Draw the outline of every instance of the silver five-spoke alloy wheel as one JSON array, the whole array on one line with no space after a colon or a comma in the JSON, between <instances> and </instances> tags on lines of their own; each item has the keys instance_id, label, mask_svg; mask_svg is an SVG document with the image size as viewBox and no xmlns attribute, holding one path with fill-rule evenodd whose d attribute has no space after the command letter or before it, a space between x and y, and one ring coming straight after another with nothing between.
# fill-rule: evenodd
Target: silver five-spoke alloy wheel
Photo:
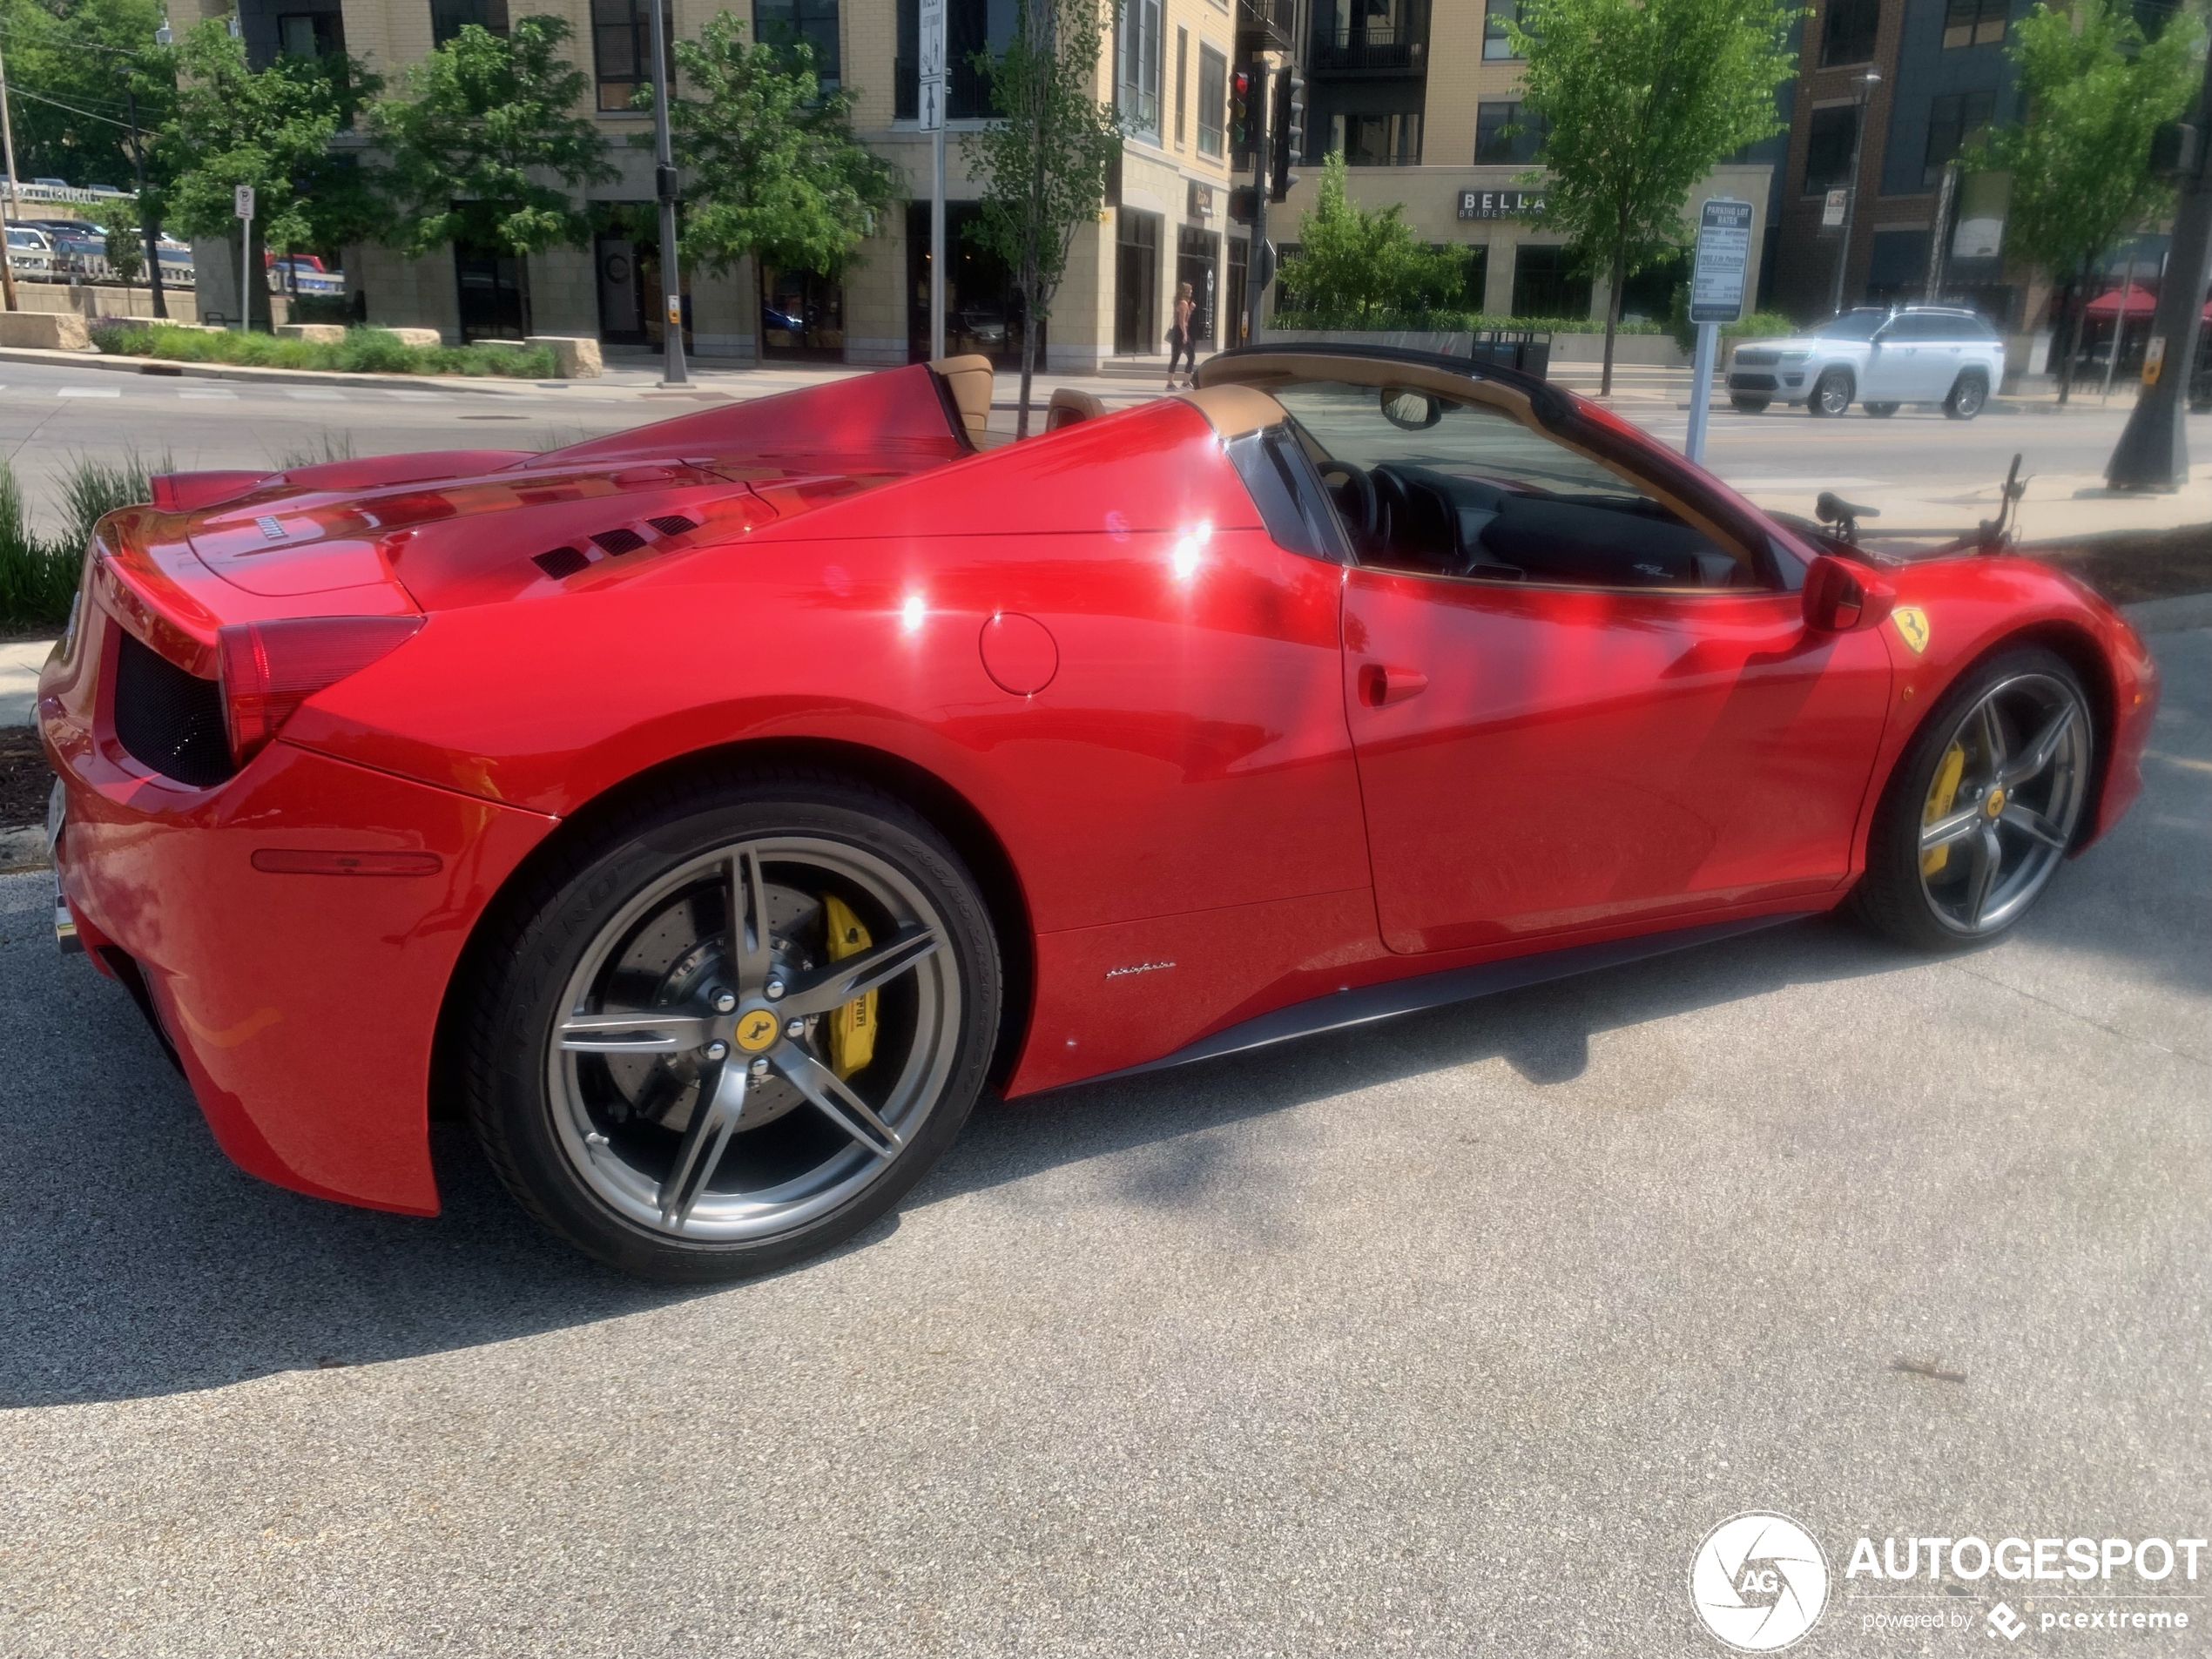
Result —
<instances>
[{"instance_id":1,"label":"silver five-spoke alloy wheel","mask_svg":"<svg viewBox=\"0 0 2212 1659\"><path fill-rule=\"evenodd\" d=\"M732 1244L786 1234L846 1204L879 1178L922 1129L954 1069L961 1024L961 988L944 919L914 880L865 846L796 833L746 839L695 856L659 877L604 920L569 976L546 1058L548 1091L561 1150L587 1189L633 1224L671 1240Z\"/></svg>"},{"instance_id":2,"label":"silver five-spoke alloy wheel","mask_svg":"<svg viewBox=\"0 0 2212 1659\"><path fill-rule=\"evenodd\" d=\"M1928 909L1945 929L1964 940L2000 933L2034 901L2072 846L2088 794L2092 745L2090 717L2076 686L2054 674L2024 671L1993 683L1964 711L1950 732L1919 816L1919 885Z\"/></svg>"}]
</instances>

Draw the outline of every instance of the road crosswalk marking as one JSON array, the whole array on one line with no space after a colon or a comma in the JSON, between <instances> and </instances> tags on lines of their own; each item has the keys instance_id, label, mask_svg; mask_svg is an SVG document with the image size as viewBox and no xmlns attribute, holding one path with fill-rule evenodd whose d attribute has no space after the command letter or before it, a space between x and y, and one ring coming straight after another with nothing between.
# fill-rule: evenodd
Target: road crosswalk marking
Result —
<instances>
[{"instance_id":1,"label":"road crosswalk marking","mask_svg":"<svg viewBox=\"0 0 2212 1659\"><path fill-rule=\"evenodd\" d=\"M57 389L56 396L64 398L82 397L114 398L122 395L119 388L84 387L64 387Z\"/></svg>"}]
</instances>

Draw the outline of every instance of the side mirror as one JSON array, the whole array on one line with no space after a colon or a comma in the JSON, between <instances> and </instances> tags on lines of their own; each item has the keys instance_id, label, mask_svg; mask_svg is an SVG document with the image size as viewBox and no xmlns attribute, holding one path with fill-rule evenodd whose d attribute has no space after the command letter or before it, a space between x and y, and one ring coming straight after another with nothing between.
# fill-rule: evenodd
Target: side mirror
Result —
<instances>
[{"instance_id":1,"label":"side mirror","mask_svg":"<svg viewBox=\"0 0 2212 1659\"><path fill-rule=\"evenodd\" d=\"M1384 417L1393 425L1407 431L1420 431L1436 426L1445 408L1444 401L1433 395L1405 388L1384 388L1379 395L1379 407Z\"/></svg>"},{"instance_id":2,"label":"side mirror","mask_svg":"<svg viewBox=\"0 0 2212 1659\"><path fill-rule=\"evenodd\" d=\"M1816 556L1807 571L1802 591L1804 617L1808 629L1831 634L1874 628L1888 617L1894 604L1894 590L1871 567L1830 555Z\"/></svg>"}]
</instances>

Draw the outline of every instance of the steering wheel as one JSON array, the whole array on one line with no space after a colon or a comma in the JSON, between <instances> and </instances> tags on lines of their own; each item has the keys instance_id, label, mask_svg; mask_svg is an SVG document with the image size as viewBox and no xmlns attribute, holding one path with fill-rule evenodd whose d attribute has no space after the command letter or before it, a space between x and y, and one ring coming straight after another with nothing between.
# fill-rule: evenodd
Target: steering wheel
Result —
<instances>
[{"instance_id":1,"label":"steering wheel","mask_svg":"<svg viewBox=\"0 0 2212 1659\"><path fill-rule=\"evenodd\" d=\"M1375 484L1366 470L1352 463L1332 460L1320 468L1320 473L1334 502L1357 542L1362 544L1372 544L1380 529L1380 508Z\"/></svg>"}]
</instances>

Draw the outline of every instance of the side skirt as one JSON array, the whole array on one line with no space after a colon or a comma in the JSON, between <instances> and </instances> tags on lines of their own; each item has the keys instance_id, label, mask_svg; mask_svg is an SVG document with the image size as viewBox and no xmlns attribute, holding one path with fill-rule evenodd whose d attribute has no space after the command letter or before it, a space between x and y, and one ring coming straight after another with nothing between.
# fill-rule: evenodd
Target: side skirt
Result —
<instances>
[{"instance_id":1,"label":"side skirt","mask_svg":"<svg viewBox=\"0 0 2212 1659\"><path fill-rule=\"evenodd\" d=\"M1157 1059L1081 1080L1082 1085L1125 1078L1576 975L1702 946L1803 919L1817 912L1804 911L1770 914L1544 952L1332 993L1244 1021Z\"/></svg>"}]
</instances>

